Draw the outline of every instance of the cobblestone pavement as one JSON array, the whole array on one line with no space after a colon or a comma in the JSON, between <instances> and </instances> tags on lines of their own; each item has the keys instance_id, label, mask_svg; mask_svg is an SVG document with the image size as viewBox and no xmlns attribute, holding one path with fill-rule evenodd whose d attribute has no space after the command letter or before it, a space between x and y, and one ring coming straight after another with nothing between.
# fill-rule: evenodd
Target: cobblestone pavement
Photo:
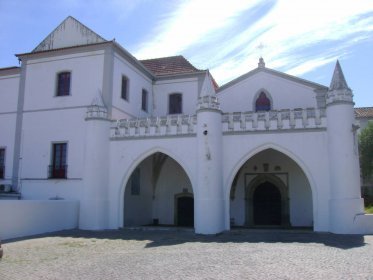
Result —
<instances>
[{"instance_id":1,"label":"cobblestone pavement","mask_svg":"<svg viewBox=\"0 0 373 280\"><path fill-rule=\"evenodd\" d=\"M4 256L0 263L0 279L117 279L329 279L373 279L373 236L323 234L310 232L254 230L235 230L214 236L205 236L197 235L190 231L162 230L135 230L126 229L111 231L85 231L77 230L65 231L29 238L4 241Z\"/></svg>"}]
</instances>

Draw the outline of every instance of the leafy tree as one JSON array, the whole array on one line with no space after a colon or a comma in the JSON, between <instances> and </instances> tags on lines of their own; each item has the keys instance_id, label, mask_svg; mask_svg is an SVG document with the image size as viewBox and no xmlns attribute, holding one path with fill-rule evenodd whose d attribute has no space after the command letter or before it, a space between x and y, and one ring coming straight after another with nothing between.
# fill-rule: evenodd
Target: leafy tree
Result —
<instances>
[{"instance_id":1,"label":"leafy tree","mask_svg":"<svg viewBox=\"0 0 373 280\"><path fill-rule=\"evenodd\" d=\"M369 121L367 126L361 131L359 138L360 161L361 172L364 179L365 178L369 178L372 174L373 176L373 121Z\"/></svg>"}]
</instances>

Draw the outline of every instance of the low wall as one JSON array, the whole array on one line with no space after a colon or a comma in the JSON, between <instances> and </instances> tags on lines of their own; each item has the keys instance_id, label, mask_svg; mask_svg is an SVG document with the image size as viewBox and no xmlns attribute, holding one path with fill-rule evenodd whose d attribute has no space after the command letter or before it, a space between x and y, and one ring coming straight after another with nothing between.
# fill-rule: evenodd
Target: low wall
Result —
<instances>
[{"instance_id":1,"label":"low wall","mask_svg":"<svg viewBox=\"0 0 373 280\"><path fill-rule=\"evenodd\" d=\"M0 239L4 240L7 239L27 236L31 235L68 229L78 228L79 206L79 201L63 200L0 200Z\"/></svg>"}]
</instances>

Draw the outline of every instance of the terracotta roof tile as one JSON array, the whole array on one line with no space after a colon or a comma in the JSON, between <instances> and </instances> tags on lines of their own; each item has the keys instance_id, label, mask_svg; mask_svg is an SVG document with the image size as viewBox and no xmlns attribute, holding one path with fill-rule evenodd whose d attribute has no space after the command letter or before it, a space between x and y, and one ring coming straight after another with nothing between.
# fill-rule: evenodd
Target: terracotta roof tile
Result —
<instances>
[{"instance_id":1,"label":"terracotta roof tile","mask_svg":"<svg viewBox=\"0 0 373 280\"><path fill-rule=\"evenodd\" d=\"M202 71L193 66L188 60L183 57L184 56L178 55L180 56L175 56L159 58L144 60L140 60L141 63L156 76L164 76L169 75L180 74L193 73Z\"/></svg>"},{"instance_id":2,"label":"terracotta roof tile","mask_svg":"<svg viewBox=\"0 0 373 280\"><path fill-rule=\"evenodd\" d=\"M373 107L361 107L359 108L355 108L355 116L358 118L373 118Z\"/></svg>"}]
</instances>

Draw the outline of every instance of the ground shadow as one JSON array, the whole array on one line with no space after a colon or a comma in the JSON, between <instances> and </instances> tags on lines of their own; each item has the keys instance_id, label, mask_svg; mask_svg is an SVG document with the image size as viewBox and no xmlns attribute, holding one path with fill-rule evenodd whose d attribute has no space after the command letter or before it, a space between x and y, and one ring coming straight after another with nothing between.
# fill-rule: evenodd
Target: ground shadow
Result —
<instances>
[{"instance_id":1,"label":"ground shadow","mask_svg":"<svg viewBox=\"0 0 373 280\"><path fill-rule=\"evenodd\" d=\"M63 237L78 238L97 239L126 240L147 241L146 248L177 245L185 243L195 242L200 243L312 243L323 244L329 247L333 247L341 249L350 249L365 246L364 235L343 235L327 233L320 233L304 230L287 230L265 229L235 229L215 235L205 235L195 234L193 229L175 228L164 228L140 227L138 228L129 228L114 230L93 231L85 230L68 230L51 233L50 234L36 235L31 237L12 239L3 241L4 244L9 243L36 238L51 237Z\"/></svg>"}]
</instances>

